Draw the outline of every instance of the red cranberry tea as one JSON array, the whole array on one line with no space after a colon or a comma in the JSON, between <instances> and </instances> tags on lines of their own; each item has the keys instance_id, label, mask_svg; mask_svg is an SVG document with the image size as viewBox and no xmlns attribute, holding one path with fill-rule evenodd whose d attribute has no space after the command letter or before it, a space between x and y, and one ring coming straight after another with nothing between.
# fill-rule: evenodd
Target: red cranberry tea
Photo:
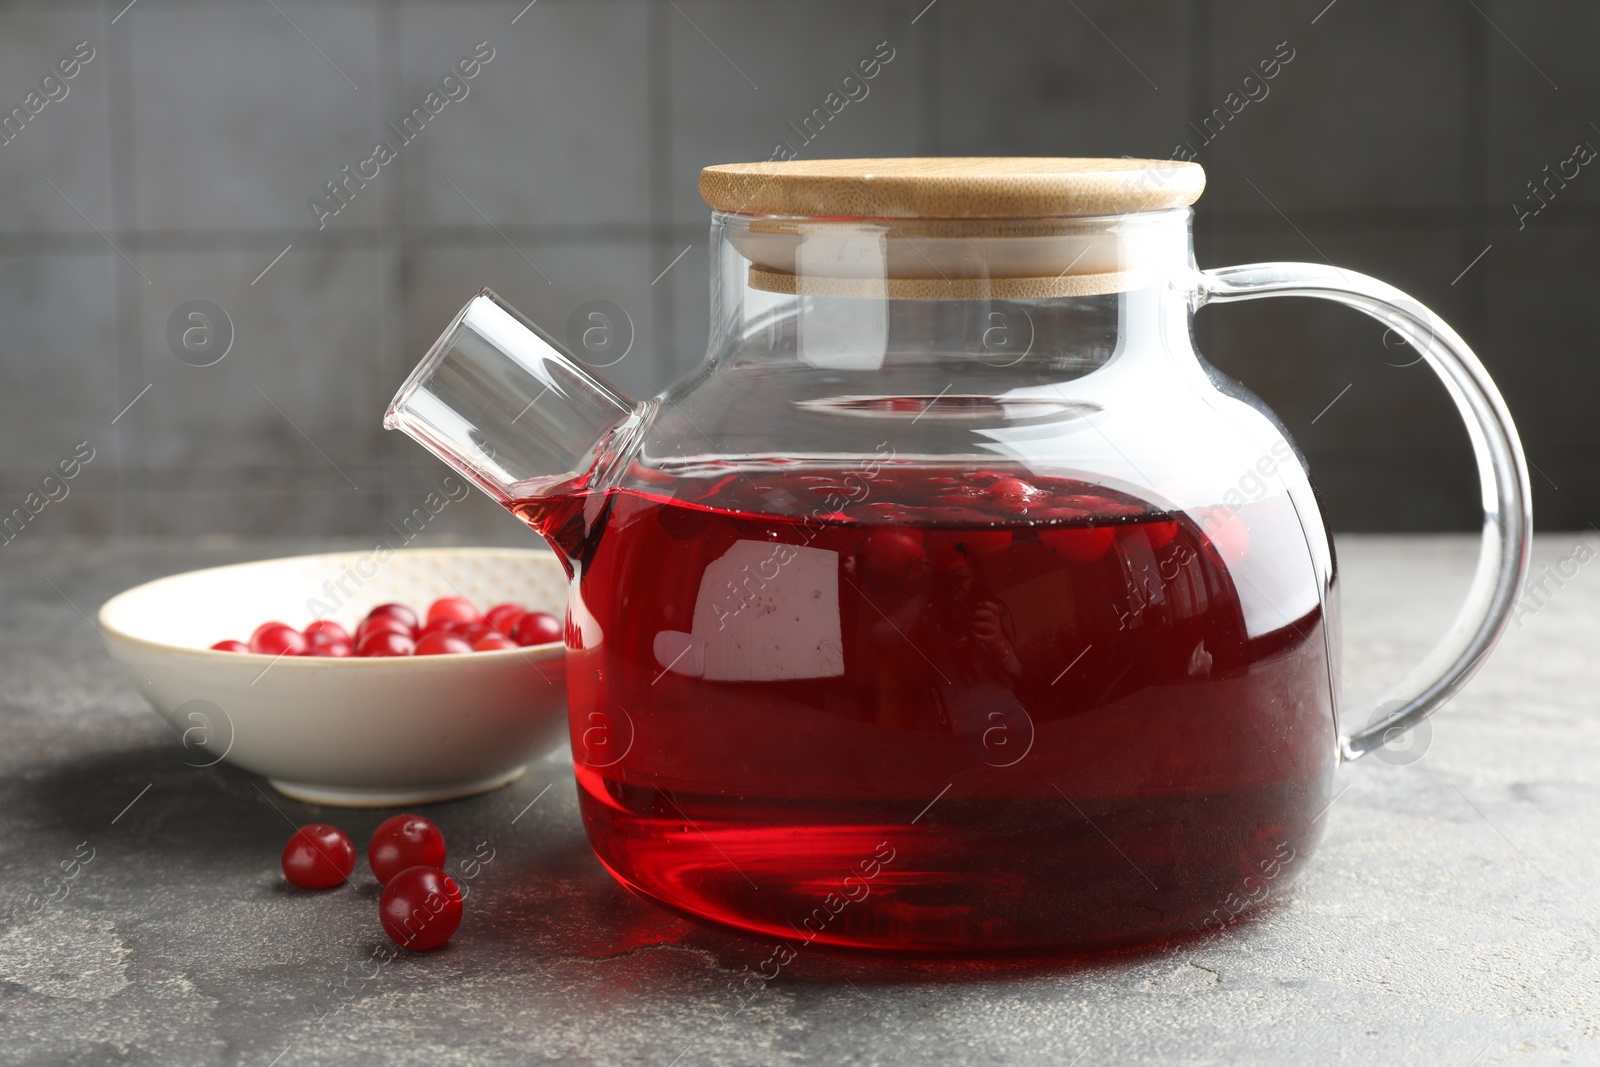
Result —
<instances>
[{"instance_id":1,"label":"red cranberry tea","mask_svg":"<svg viewBox=\"0 0 1600 1067\"><path fill-rule=\"evenodd\" d=\"M1219 509L1197 522L1101 486L1019 472L884 468L865 474L726 472L691 500L623 490L522 503L518 513L570 555L578 575L568 627L571 725L583 816L598 855L624 883L669 905L792 940L929 949L1112 945L1185 932L1202 924L1232 896L1276 878L1310 842L1326 798L1336 750L1323 606L1274 595L1308 573L1307 547L1293 514Z\"/></svg>"}]
</instances>

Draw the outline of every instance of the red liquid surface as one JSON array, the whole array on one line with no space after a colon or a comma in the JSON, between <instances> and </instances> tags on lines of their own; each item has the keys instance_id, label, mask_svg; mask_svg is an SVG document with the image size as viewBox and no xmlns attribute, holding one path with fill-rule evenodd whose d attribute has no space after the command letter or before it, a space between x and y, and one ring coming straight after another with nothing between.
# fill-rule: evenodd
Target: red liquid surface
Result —
<instances>
[{"instance_id":1,"label":"red liquid surface","mask_svg":"<svg viewBox=\"0 0 1600 1067\"><path fill-rule=\"evenodd\" d=\"M1335 766L1334 709L1317 581L1294 513L1217 512L1205 525L1086 483L1001 471L945 471L885 465L849 475L809 471L729 473L678 499L624 489L523 503L518 514L570 555L577 577L568 624L571 737L585 826L599 859L626 885L674 908L788 942L931 951L1083 950L1140 943L1209 928L1273 894L1299 872L1314 842ZM1266 615L1259 606L1283 574L1302 574L1294 617ZM1252 621L1239 583L1263 584Z\"/></svg>"}]
</instances>

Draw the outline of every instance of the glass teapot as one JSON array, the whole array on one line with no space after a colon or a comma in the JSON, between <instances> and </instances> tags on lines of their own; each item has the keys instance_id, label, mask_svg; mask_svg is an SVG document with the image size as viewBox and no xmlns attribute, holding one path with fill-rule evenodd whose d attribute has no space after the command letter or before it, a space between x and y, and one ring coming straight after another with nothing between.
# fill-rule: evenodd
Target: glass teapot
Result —
<instances>
[{"instance_id":1,"label":"glass teapot","mask_svg":"<svg viewBox=\"0 0 1600 1067\"><path fill-rule=\"evenodd\" d=\"M1384 282L1326 265L1273 263L1200 271L1193 261L1189 222L1205 173L1186 161L1027 158L797 161L708 167L699 186L712 211L711 345L701 366L650 401L625 397L486 289L473 299L403 386L386 417L549 539L571 573L567 637L571 740L584 825L600 861L627 887L678 910L778 939L791 951L808 944L937 951L1090 950L1184 935L1238 914L1299 873L1316 842L1336 766L1391 741L1445 703L1476 671L1502 632L1526 569L1531 517L1527 471L1510 415L1478 360L1443 321ZM1436 371L1466 422L1483 485L1481 560L1460 616L1432 653L1362 725L1341 729L1338 595L1333 547L1303 458L1274 414L1195 351L1190 318L1204 304L1282 295L1330 298L1371 315L1405 338Z\"/></svg>"}]
</instances>

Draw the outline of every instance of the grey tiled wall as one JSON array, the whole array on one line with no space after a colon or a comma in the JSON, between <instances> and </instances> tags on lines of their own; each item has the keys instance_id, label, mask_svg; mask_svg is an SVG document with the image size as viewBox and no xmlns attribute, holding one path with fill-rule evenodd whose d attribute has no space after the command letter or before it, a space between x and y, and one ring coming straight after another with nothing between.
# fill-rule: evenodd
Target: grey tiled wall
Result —
<instances>
[{"instance_id":1,"label":"grey tiled wall","mask_svg":"<svg viewBox=\"0 0 1600 1067\"><path fill-rule=\"evenodd\" d=\"M1600 366L1589 354L1600 306L1585 290L1597 273L1600 174L1584 171L1520 229L1511 204L1579 141L1600 142L1600 70L1593 61L1600 11L1588 3L1432 0L1130 0L551 0L494 2L42 1L0 5L0 112L17 106L80 40L95 54L0 152L0 500L7 509L82 439L97 456L26 536L377 535L437 483L443 468L377 422L392 391L461 301L485 283L558 332L576 305L604 297L628 310L637 342L612 375L625 390L647 394L696 363L706 342L706 213L693 188L703 164L766 157L853 63L887 40L896 52L870 91L804 149L807 156L930 154L1168 155L1188 141L1211 177L1195 223L1201 263L1324 258L1396 283L1453 321L1499 380L1529 446L1542 527L1583 527L1600 514L1600 454L1590 413ZM1432 376L1369 321L1327 305L1276 301L1203 311L1198 335L1212 360L1259 391L1308 449L1336 526L1360 530L1473 527L1477 501L1465 435ZM451 103L321 230L306 202L371 146L480 40L495 49L465 98ZM178 305L203 298L224 308L233 324L233 348L215 366L191 367L171 354L166 325ZM1284 41L1294 54L1269 87L1206 145L1194 127ZM477 498L440 516L439 528L470 539L517 539L519 528Z\"/></svg>"}]
</instances>

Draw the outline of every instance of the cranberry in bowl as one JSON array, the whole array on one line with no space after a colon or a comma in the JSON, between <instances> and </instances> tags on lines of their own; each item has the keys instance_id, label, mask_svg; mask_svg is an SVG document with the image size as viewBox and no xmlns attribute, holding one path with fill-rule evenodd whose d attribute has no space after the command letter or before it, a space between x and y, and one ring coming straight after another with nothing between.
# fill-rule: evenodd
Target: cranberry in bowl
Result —
<instances>
[{"instance_id":1,"label":"cranberry in bowl","mask_svg":"<svg viewBox=\"0 0 1600 1067\"><path fill-rule=\"evenodd\" d=\"M565 739L565 649L547 617L522 628L543 642L510 638L526 615L564 617L567 577L549 551L488 548L345 552L253 562L179 574L132 588L102 605L98 623L131 683L180 734L187 762L201 767L225 760L267 778L278 791L311 803L347 806L409 806L486 792L517 779L528 763Z\"/></svg>"}]
</instances>

